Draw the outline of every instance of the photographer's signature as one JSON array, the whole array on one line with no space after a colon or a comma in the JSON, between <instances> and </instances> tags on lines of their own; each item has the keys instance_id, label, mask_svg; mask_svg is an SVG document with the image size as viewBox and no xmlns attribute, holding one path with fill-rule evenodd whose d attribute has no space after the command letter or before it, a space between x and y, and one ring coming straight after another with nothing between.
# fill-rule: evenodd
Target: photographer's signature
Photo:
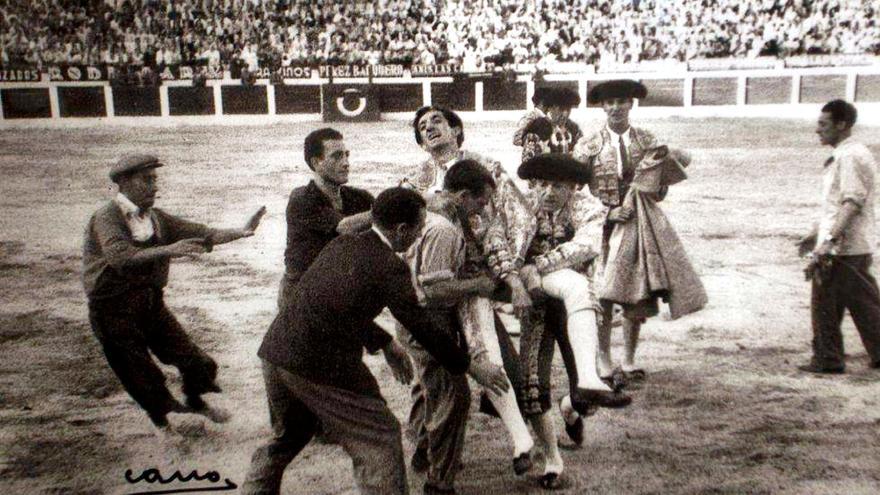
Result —
<instances>
[{"instance_id":1,"label":"photographer's signature","mask_svg":"<svg viewBox=\"0 0 880 495\"><path fill-rule=\"evenodd\" d=\"M217 491L226 491L236 489L237 485L226 477L223 481L224 485L219 485L222 476L216 471L211 471L201 474L195 469L184 475L178 470L166 477L156 468L149 468L142 471L139 475L135 476L131 469L125 470L125 479L130 484L166 485L176 483L210 482L210 486L203 485L184 488L173 488L163 489L159 487L145 491L131 492L126 495L152 495Z\"/></svg>"}]
</instances>

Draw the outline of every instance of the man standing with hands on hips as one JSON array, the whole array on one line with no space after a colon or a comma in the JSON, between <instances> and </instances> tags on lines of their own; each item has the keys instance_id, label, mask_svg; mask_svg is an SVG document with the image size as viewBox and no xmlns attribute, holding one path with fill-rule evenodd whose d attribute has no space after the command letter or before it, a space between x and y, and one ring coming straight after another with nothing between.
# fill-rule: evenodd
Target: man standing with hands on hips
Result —
<instances>
[{"instance_id":1,"label":"man standing with hands on hips","mask_svg":"<svg viewBox=\"0 0 880 495\"><path fill-rule=\"evenodd\" d=\"M810 362L798 368L803 371L822 374L841 373L845 370L843 340L840 327L845 309L849 311L868 354L870 368L880 368L880 295L877 284L871 272L873 248L876 242L875 225L875 212L877 163L866 146L850 138L858 113L852 104L842 100L834 100L823 106L816 128L821 144L830 146L834 149L824 165L822 195L822 213L819 222L812 232L797 243L802 256L811 252L811 261L806 270L807 278L812 280L811 313L813 336L812 344L813 356Z\"/></svg>"}]
</instances>

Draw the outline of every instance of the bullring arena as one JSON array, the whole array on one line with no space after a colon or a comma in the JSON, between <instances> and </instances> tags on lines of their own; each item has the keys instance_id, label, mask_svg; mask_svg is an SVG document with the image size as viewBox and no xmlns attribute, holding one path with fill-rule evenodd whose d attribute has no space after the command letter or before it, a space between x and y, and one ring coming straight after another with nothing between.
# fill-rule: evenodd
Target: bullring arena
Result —
<instances>
[{"instance_id":1,"label":"bullring arena","mask_svg":"<svg viewBox=\"0 0 880 495\"><path fill-rule=\"evenodd\" d=\"M0 493L127 493L215 486L206 481L163 486L132 485L124 474L156 468L164 474L212 471L240 486L255 448L269 433L266 400L256 349L274 316L285 243L285 206L291 189L307 183L310 174L302 159L302 140L327 114L326 92L354 88L367 96L382 120L373 122L335 122L351 152L351 184L376 193L394 184L427 155L416 145L408 119L422 103L445 104L463 113L466 149L496 158L514 175L521 151L510 143L517 119L527 108L535 82L521 74L517 80L442 75L424 80L341 78L332 81L317 74L276 87L261 78L252 86L221 78L195 89L189 82L170 82L158 87L117 89L105 81L0 82L3 110L0 126L0 356ZM633 391L633 405L622 411L603 410L588 419L585 446L577 448L561 434L566 466L562 493L694 493L871 494L880 492L880 372L868 369L866 355L849 318L843 324L849 367L845 376L820 377L798 372L794 366L810 358L809 289L793 244L817 217L822 165L830 150L819 145L814 130L821 103L837 96L854 101L861 114L854 136L880 157L880 71L874 67L622 74L645 81L657 98L632 110L633 123L652 130L661 143L686 149L694 155L686 181L672 189L663 204L709 294L707 308L674 322L664 313L646 323L639 352L649 380ZM157 207L215 226L238 226L262 204L269 210L255 236L191 261L175 260L166 301L197 342L218 361L223 394L208 397L234 414L226 425L208 424L182 449L169 450L156 440L147 421L113 376L91 331L80 277L83 228L92 212L116 193L106 171L117 158L132 151L154 153L164 161ZM507 438L500 422L477 412L474 399L458 489L463 494L538 493L535 473L516 479L509 469ZM355 494L349 459L338 446L312 442L288 468L282 494ZM366 356L396 417L405 419L410 401L408 388L395 382L381 357ZM547 80L584 92L594 83L618 74L548 75ZM603 111L582 104L571 116L585 131L603 125ZM163 367L176 394L181 384L175 369ZM421 490L421 477L408 473L411 492ZM561 360L554 367L554 380L565 382ZM620 331L614 331L613 353L621 353ZM414 447L404 439L407 457Z\"/></svg>"}]
</instances>

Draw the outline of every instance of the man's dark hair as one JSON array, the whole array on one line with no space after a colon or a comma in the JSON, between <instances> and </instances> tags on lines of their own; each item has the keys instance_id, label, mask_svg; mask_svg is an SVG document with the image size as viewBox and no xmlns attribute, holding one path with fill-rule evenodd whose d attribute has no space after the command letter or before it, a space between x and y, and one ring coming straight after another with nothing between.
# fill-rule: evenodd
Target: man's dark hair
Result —
<instances>
[{"instance_id":1,"label":"man's dark hair","mask_svg":"<svg viewBox=\"0 0 880 495\"><path fill-rule=\"evenodd\" d=\"M399 187L384 190L379 194L374 203L371 211L373 220L377 225L385 229L392 229L397 225L403 223L409 226L417 225L419 219L420 211L427 206L423 197L415 190Z\"/></svg>"},{"instance_id":2,"label":"man's dark hair","mask_svg":"<svg viewBox=\"0 0 880 495\"><path fill-rule=\"evenodd\" d=\"M481 164L474 160L467 159L456 162L448 171L445 176L443 186L444 190L452 192L457 192L465 190L476 196L481 196L485 191L487 187L491 188L495 188L495 182L490 172Z\"/></svg>"},{"instance_id":3,"label":"man's dark hair","mask_svg":"<svg viewBox=\"0 0 880 495\"><path fill-rule=\"evenodd\" d=\"M821 110L824 113L829 113L834 123L843 122L847 124L847 127L852 127L855 123L857 119L857 111L854 105L842 99L835 99L825 104Z\"/></svg>"},{"instance_id":4,"label":"man's dark hair","mask_svg":"<svg viewBox=\"0 0 880 495\"><path fill-rule=\"evenodd\" d=\"M464 138L464 134L463 123L460 117L453 111L442 107L434 106L426 106L417 110L415 117L412 124L417 144L422 145L423 141L419 131L419 121L425 114L431 111L436 111L442 114L450 127L460 129L457 139L458 146L462 145Z\"/></svg>"},{"instance_id":5,"label":"man's dark hair","mask_svg":"<svg viewBox=\"0 0 880 495\"><path fill-rule=\"evenodd\" d=\"M307 166L313 170L311 159L316 157L321 158L324 152L324 142L330 140L342 140L343 136L340 132L332 128L322 128L309 133L304 140L304 156Z\"/></svg>"}]
</instances>

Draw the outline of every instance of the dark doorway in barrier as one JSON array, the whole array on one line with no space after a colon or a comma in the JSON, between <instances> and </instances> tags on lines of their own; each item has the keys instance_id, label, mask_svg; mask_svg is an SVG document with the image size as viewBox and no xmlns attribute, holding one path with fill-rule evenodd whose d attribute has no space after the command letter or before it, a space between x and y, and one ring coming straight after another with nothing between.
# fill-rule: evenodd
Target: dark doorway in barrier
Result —
<instances>
[{"instance_id":1,"label":"dark doorway in barrier","mask_svg":"<svg viewBox=\"0 0 880 495\"><path fill-rule=\"evenodd\" d=\"M159 86L140 87L118 86L112 86L113 96L114 114L117 116L160 116L161 112L159 90Z\"/></svg>"},{"instance_id":2,"label":"dark doorway in barrier","mask_svg":"<svg viewBox=\"0 0 880 495\"><path fill-rule=\"evenodd\" d=\"M251 85L247 86L231 85L222 85L221 89L224 114L239 115L263 115L268 113L267 90L265 85Z\"/></svg>"},{"instance_id":3,"label":"dark doorway in barrier","mask_svg":"<svg viewBox=\"0 0 880 495\"><path fill-rule=\"evenodd\" d=\"M62 86L58 87L59 115L62 117L106 117L106 111L103 87L66 87Z\"/></svg>"},{"instance_id":4,"label":"dark doorway in barrier","mask_svg":"<svg viewBox=\"0 0 880 495\"><path fill-rule=\"evenodd\" d=\"M4 119L51 118L51 108L48 88L15 88L13 89L4 89L0 90L0 98L2 98L3 112Z\"/></svg>"},{"instance_id":5,"label":"dark doorway in barrier","mask_svg":"<svg viewBox=\"0 0 880 495\"><path fill-rule=\"evenodd\" d=\"M276 85L275 90L276 114L317 114L321 113L321 97L320 86L316 85Z\"/></svg>"},{"instance_id":6,"label":"dark doorway in barrier","mask_svg":"<svg viewBox=\"0 0 880 495\"><path fill-rule=\"evenodd\" d=\"M173 86L168 88L169 110L169 114L174 116L181 115L211 115L215 113L212 87L189 87L183 86L175 87Z\"/></svg>"}]
</instances>

